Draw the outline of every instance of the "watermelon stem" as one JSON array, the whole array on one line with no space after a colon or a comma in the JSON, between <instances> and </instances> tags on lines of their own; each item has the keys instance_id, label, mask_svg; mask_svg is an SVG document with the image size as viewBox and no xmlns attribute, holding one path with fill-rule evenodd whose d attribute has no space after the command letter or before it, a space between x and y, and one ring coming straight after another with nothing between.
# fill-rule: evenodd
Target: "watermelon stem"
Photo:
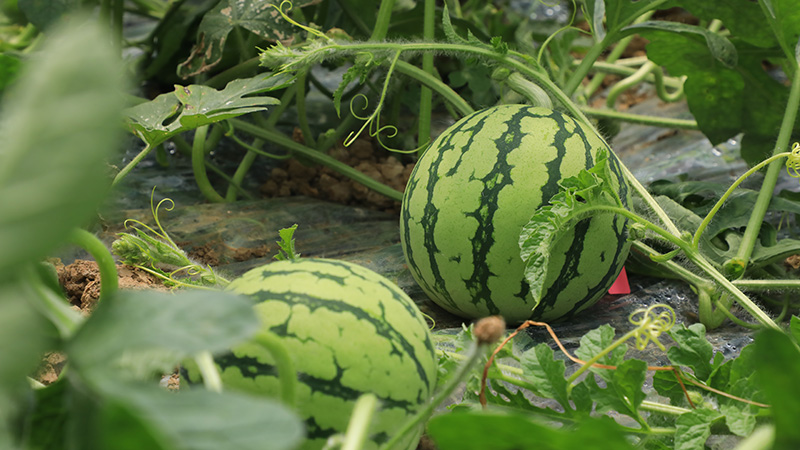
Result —
<instances>
[{"instance_id":1,"label":"watermelon stem","mask_svg":"<svg viewBox=\"0 0 800 450\"><path fill-rule=\"evenodd\" d=\"M341 450L358 450L362 449L368 435L371 422L378 405L378 399L373 393L367 393L361 395L356 401L350 421L348 425L344 439L341 446Z\"/></svg>"},{"instance_id":2,"label":"watermelon stem","mask_svg":"<svg viewBox=\"0 0 800 450\"><path fill-rule=\"evenodd\" d=\"M297 373L291 356L282 343L280 338L273 333L266 330L261 330L253 337L253 341L266 349L272 356L278 369L278 375L280 386L280 397L282 402L286 405L293 408L296 404Z\"/></svg>"}]
</instances>

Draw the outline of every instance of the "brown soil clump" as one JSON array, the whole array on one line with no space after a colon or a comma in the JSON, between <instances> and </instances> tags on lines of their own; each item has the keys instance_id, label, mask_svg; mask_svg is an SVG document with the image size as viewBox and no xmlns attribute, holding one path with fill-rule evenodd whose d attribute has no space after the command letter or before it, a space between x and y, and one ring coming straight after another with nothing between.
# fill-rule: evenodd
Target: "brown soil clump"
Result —
<instances>
[{"instance_id":1,"label":"brown soil clump","mask_svg":"<svg viewBox=\"0 0 800 450\"><path fill-rule=\"evenodd\" d=\"M399 214L400 204L327 167L306 165L294 158L289 160L281 167L273 169L268 180L260 186L262 194L268 197L283 197L297 195L323 199L347 205L360 205ZM384 151L376 151L371 140L359 139L348 148L338 145L327 151L328 155L350 166L372 178L402 193L413 169L415 163L404 163L394 155Z\"/></svg>"}]
</instances>

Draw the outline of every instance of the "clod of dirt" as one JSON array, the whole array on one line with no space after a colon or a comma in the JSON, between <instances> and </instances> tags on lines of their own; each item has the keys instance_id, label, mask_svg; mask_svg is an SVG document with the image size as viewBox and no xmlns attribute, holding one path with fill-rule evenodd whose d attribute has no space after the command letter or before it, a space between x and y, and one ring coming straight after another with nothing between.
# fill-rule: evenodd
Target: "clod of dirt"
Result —
<instances>
[{"instance_id":1,"label":"clod of dirt","mask_svg":"<svg viewBox=\"0 0 800 450\"><path fill-rule=\"evenodd\" d=\"M100 291L100 274L96 261L77 260L70 265L56 264L59 282L71 304L80 309L82 313L89 314L96 304ZM158 278L144 271L130 266L118 265L117 269L119 276L119 289L157 289L162 290L166 289Z\"/></svg>"},{"instance_id":2,"label":"clod of dirt","mask_svg":"<svg viewBox=\"0 0 800 450\"><path fill-rule=\"evenodd\" d=\"M39 367L36 372L32 377L43 384L48 385L56 381L63 368L66 363L66 358L64 354L59 352L50 352L45 354Z\"/></svg>"}]
</instances>

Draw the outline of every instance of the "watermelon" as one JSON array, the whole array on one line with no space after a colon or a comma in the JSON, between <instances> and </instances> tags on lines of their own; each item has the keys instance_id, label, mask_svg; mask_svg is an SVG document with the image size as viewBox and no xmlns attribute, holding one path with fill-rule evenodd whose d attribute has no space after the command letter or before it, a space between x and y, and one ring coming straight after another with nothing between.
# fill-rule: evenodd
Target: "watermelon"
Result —
<instances>
[{"instance_id":1,"label":"watermelon","mask_svg":"<svg viewBox=\"0 0 800 450\"><path fill-rule=\"evenodd\" d=\"M537 208L547 204L550 198L559 191L559 181L593 166L598 149L607 148L610 154L610 167L616 178L612 183L626 207L630 201L630 192L620 170L620 164L605 142L590 129L564 114L544 108L521 105L503 105L481 110L465 117L443 132L417 162L404 193L400 223L402 248L409 268L416 281L433 301L449 312L465 318L501 315L512 325L528 319L567 320L594 303L605 294L622 268L630 247L627 237L627 219L610 214L597 215L574 224L553 249L541 298L533 298L524 276L518 241L520 232Z\"/></svg>"},{"instance_id":2,"label":"watermelon","mask_svg":"<svg viewBox=\"0 0 800 450\"><path fill-rule=\"evenodd\" d=\"M341 261L308 258L275 262L249 271L231 283L226 289L256 299L255 311L264 328L277 335L293 359L298 374L297 411L306 422L307 438L302 449L320 449L331 435L345 432L355 400L363 393L372 392L379 398L380 409L373 421L371 440L363 449L376 449L428 401L436 384L437 363L431 334L423 316L411 299L394 284L382 276L361 266ZM216 358L225 387L278 398L280 394L277 369L269 352L255 343L245 343ZM397 449L415 449L422 429L408 436ZM188 369L189 382L200 377L196 370Z\"/></svg>"}]
</instances>

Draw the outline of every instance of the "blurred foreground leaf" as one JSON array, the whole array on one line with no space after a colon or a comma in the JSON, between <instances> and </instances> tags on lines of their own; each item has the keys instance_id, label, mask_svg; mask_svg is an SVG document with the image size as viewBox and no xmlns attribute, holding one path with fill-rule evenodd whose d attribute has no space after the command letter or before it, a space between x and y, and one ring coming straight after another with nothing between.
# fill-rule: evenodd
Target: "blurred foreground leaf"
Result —
<instances>
[{"instance_id":1,"label":"blurred foreground leaf","mask_svg":"<svg viewBox=\"0 0 800 450\"><path fill-rule=\"evenodd\" d=\"M178 294L157 293L150 291L122 292L108 301L102 302L82 328L78 331L68 347L69 354L77 368L87 374L106 374L110 368L123 369L129 375L147 375L149 371L161 370L170 371L180 360L203 351L221 352L251 336L258 328L258 321L252 311L252 302L249 298L220 292L195 290Z\"/></svg>"},{"instance_id":2,"label":"blurred foreground leaf","mask_svg":"<svg viewBox=\"0 0 800 450\"><path fill-rule=\"evenodd\" d=\"M118 144L122 81L118 58L104 33L89 21L71 29L60 28L50 33L40 52L33 55L18 77L18 83L8 89L0 116L0 246L0 273L6 273L23 263L37 260L64 240L69 230L85 221L103 198L106 190L106 159Z\"/></svg>"}]
</instances>

